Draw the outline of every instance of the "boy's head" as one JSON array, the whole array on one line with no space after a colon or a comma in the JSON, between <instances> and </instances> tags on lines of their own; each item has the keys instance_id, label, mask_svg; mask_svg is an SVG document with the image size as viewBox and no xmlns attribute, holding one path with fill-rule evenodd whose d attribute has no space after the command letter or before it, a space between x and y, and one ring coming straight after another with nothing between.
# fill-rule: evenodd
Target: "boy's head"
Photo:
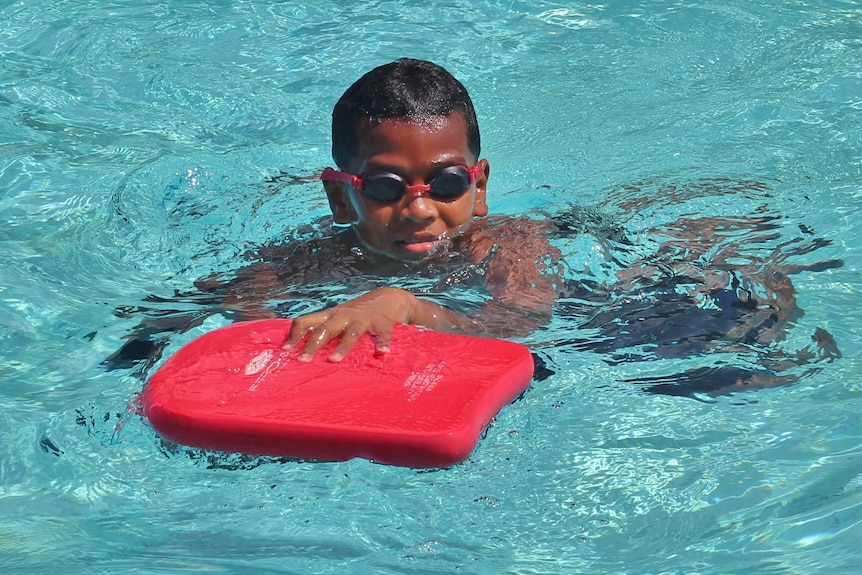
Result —
<instances>
[{"instance_id":1,"label":"boy's head","mask_svg":"<svg viewBox=\"0 0 862 575\"><path fill-rule=\"evenodd\" d=\"M332 112L332 157L341 170L348 170L351 159L358 153L364 128L373 126L386 119L397 119L420 123L431 121L441 116L449 116L455 111L462 115L466 129L467 142L475 161L479 159L481 144L477 118L472 102L464 86L443 68L431 62L404 58L371 70L354 83L337 102Z\"/></svg>"},{"instance_id":2,"label":"boy's head","mask_svg":"<svg viewBox=\"0 0 862 575\"><path fill-rule=\"evenodd\" d=\"M480 143L475 111L464 86L442 68L429 62L403 59L372 70L351 86L339 100L333 112L333 156L341 171L326 169L321 176L335 223L352 225L360 241L372 251L402 260L422 260L446 249L452 240L463 233L473 218L485 216L489 211L485 199L489 168L487 160L479 158Z\"/></svg>"}]
</instances>

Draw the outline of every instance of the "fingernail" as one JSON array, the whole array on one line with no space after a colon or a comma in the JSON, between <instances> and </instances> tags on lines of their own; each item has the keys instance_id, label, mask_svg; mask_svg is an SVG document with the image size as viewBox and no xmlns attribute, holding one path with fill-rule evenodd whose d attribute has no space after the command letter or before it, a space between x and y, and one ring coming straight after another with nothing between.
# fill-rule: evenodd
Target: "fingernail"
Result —
<instances>
[{"instance_id":1,"label":"fingernail","mask_svg":"<svg viewBox=\"0 0 862 575\"><path fill-rule=\"evenodd\" d=\"M312 358L311 354L303 353L299 355L298 355L296 359L297 361L302 362L310 362Z\"/></svg>"},{"instance_id":2,"label":"fingernail","mask_svg":"<svg viewBox=\"0 0 862 575\"><path fill-rule=\"evenodd\" d=\"M338 353L333 353L328 357L328 361L333 362L339 362L344 358L344 354Z\"/></svg>"}]
</instances>

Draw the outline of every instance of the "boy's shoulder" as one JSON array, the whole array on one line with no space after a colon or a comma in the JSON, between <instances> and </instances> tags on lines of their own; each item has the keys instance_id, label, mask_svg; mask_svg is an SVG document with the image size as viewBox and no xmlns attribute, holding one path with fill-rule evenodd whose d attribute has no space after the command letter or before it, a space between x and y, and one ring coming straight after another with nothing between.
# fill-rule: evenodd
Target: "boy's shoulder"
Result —
<instances>
[{"instance_id":1,"label":"boy's shoulder","mask_svg":"<svg viewBox=\"0 0 862 575\"><path fill-rule=\"evenodd\" d=\"M509 215L498 215L477 220L465 235L475 258L476 255L493 251L496 258L513 261L523 259L534 261L554 252L549 240L556 228L551 220Z\"/></svg>"},{"instance_id":2,"label":"boy's shoulder","mask_svg":"<svg viewBox=\"0 0 862 575\"><path fill-rule=\"evenodd\" d=\"M470 230L474 233L484 234L495 239L503 240L512 235L517 237L536 236L548 236L555 228L555 224L548 218L538 219L521 215L511 215L503 214L488 216L476 220Z\"/></svg>"}]
</instances>

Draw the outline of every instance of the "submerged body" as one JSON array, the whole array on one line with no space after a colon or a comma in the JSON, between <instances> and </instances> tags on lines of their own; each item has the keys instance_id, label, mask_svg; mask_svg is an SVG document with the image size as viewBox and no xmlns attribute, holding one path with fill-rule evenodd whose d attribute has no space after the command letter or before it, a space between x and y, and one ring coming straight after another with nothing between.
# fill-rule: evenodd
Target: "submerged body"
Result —
<instances>
[{"instance_id":1,"label":"submerged body","mask_svg":"<svg viewBox=\"0 0 862 575\"><path fill-rule=\"evenodd\" d=\"M465 88L446 71L432 63L405 59L373 69L348 88L333 108L333 156L338 168L324 170L322 177L336 231L331 235L263 248L231 278L211 277L196 283L199 292L162 300L165 304L195 301L200 307L194 312L150 311L127 345L108 361L119 366L130 356L157 357L165 339L152 339L162 331L189 329L211 313L221 313L237 320L285 314L294 318L284 347L306 362L331 341L338 342L327 359L340 362L363 335L371 335L377 352L389 352L391 333L396 323L414 324L435 330L507 338L530 338L548 324L556 313L571 323L571 346L605 352L609 361L703 354L736 346L751 347L759 367L777 373L789 363L769 356L800 313L788 275L814 266L792 266L780 245L773 255L738 261L745 247L731 239L736 232L769 232L765 218L681 219L657 231L658 245L654 253L643 253L618 266L613 281L566 277L564 256L554 247L553 238L570 230L560 218L488 217L489 162L480 155L480 137L475 111ZM624 246L624 234L601 239L610 251ZM727 387L727 379L709 382L710 391ZM804 352L788 360L793 366L809 360ZM626 260L611 253L609 260Z\"/></svg>"},{"instance_id":2,"label":"submerged body","mask_svg":"<svg viewBox=\"0 0 862 575\"><path fill-rule=\"evenodd\" d=\"M153 363L165 342L164 333L187 330L215 312L236 320L298 315L334 307L360 293L372 293L380 289L405 289L421 299L437 302L471 321L452 328L453 332L534 341L539 379L553 373L554 365L544 362L543 348L551 347L598 353L608 363L653 361L738 353L750 358L748 367L710 366L662 376L628 380L648 391L678 395L714 394L793 383L813 370L815 362L841 357L837 344L826 331L818 327L806 349L785 351L780 345L802 313L789 275L807 270L816 271L841 264L831 260L805 266L788 263L787 258L813 249L811 244L791 245L765 259L750 258L743 266L733 256L746 252L746 246L726 239L746 227L754 234L766 224L763 220L742 218L686 220L654 232L667 238L671 230L684 230L691 238L677 237L646 257L637 258L615 272L616 280L609 283L588 276L566 277L567 257L552 245L565 228L552 218L543 220L498 216L474 221L432 256L419 262L404 262L367 250L353 228L333 228L333 234L263 247L247 257L254 260L228 276L212 276L196 282L197 292L151 300L163 309L142 307L134 310L147 316L124 347L108 361L111 367L127 367L137 362ZM569 324L568 337L542 342L541 331L555 318ZM626 239L609 239L610 256L625 260Z\"/></svg>"}]
</instances>

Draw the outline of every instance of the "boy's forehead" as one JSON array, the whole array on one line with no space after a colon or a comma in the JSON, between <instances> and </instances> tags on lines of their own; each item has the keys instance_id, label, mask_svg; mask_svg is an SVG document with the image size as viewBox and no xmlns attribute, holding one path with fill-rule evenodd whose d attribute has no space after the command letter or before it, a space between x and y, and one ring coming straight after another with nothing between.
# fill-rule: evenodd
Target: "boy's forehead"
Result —
<instances>
[{"instance_id":1,"label":"boy's forehead","mask_svg":"<svg viewBox=\"0 0 862 575\"><path fill-rule=\"evenodd\" d=\"M459 133L466 142L466 123L462 115L457 110L447 115L438 115L416 116L367 120L361 123L359 133L362 141L380 132L394 130L398 130L405 134L410 133L422 135L420 133L436 134L446 131Z\"/></svg>"},{"instance_id":2,"label":"boy's forehead","mask_svg":"<svg viewBox=\"0 0 862 575\"><path fill-rule=\"evenodd\" d=\"M443 116L429 116L418 118L389 118L376 121L366 121L361 124L359 132L359 147L356 159L360 163L372 155L399 146L424 149L431 148L443 148L469 156L469 145L466 130L466 124L461 114L457 112Z\"/></svg>"}]
</instances>

